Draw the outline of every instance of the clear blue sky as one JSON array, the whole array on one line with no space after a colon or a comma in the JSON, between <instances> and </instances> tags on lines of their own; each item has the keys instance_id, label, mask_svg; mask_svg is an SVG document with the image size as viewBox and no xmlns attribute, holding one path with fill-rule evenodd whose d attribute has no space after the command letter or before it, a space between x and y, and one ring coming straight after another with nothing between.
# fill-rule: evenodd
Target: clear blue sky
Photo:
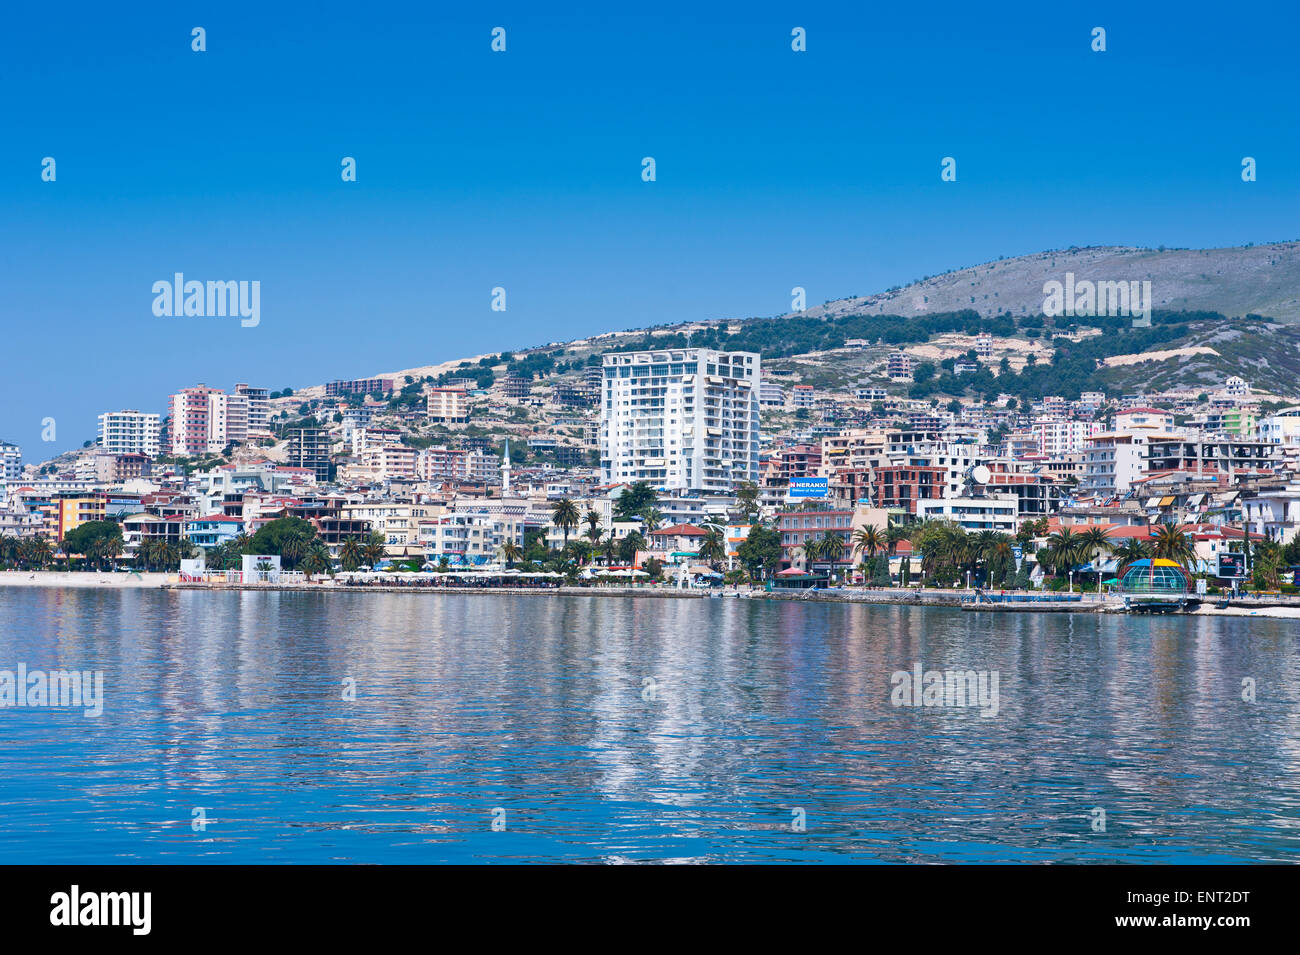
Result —
<instances>
[{"instance_id":1,"label":"clear blue sky","mask_svg":"<svg viewBox=\"0 0 1300 955\"><path fill-rule=\"evenodd\" d=\"M162 411L167 393L200 382L227 388L241 380L277 389L664 321L776 314L789 310L791 286L805 286L811 303L876 290L975 262L1073 244L1220 246L1300 237L1300 140L1295 102L1300 15L1294 2L1227 7L1205 3L862 4L649 4L615 15L608 4L485 5L314 3L290 13L274 3L10 4L0 36L0 285L3 316L0 434L36 461L93 437L97 412L128 407ZM261 325L243 329L235 319L155 318L151 285L179 270L189 278L261 281ZM1256 156L1260 181L1243 185L1239 162ZM940 182L941 157L957 157L958 182ZM491 27L507 28L507 53L490 52ZM340 181L341 157L357 158L358 182ZM490 311L491 287L507 288L508 311ZM792 27L807 28L808 52L790 51ZM55 417L59 440L42 445L40 420ZM1107 28L1107 53L1090 51L1092 27ZM207 53L191 52L191 27L207 29ZM640 160L655 156L658 182L642 183ZM57 182L40 181L42 157L57 159Z\"/></svg>"}]
</instances>

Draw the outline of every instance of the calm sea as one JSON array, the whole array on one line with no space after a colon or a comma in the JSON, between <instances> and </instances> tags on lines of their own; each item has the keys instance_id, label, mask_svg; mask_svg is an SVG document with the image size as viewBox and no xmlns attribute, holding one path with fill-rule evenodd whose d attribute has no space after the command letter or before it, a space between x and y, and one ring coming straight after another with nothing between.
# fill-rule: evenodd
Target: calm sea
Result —
<instances>
[{"instance_id":1,"label":"calm sea","mask_svg":"<svg viewBox=\"0 0 1300 955\"><path fill-rule=\"evenodd\" d=\"M493 862L540 861L1047 862L1239 862L1300 860L1300 659L1296 621L967 613L951 610L759 601L428 595L155 592L0 588L0 670L101 670L104 676L104 714L88 720L80 709L0 708L0 862ZM922 670L969 669L999 676L996 716L971 707L892 705L892 675ZM1253 681L1255 702L1243 700L1243 681Z\"/></svg>"}]
</instances>

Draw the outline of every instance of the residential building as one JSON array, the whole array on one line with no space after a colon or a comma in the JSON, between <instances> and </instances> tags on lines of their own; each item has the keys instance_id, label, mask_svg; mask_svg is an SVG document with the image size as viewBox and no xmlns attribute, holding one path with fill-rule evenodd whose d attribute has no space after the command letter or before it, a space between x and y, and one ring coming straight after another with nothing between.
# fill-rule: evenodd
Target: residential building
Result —
<instances>
[{"instance_id":1,"label":"residential building","mask_svg":"<svg viewBox=\"0 0 1300 955\"><path fill-rule=\"evenodd\" d=\"M349 395L386 394L394 390L395 381L391 378L366 378L346 381L333 381L325 384L325 393L327 397L340 397Z\"/></svg>"},{"instance_id":2,"label":"residential building","mask_svg":"<svg viewBox=\"0 0 1300 955\"><path fill-rule=\"evenodd\" d=\"M124 410L115 412L103 412L98 417L98 446L102 451L112 454L137 454L152 458L160 455L161 417L158 413L147 413L134 410Z\"/></svg>"},{"instance_id":3,"label":"residential building","mask_svg":"<svg viewBox=\"0 0 1300 955\"><path fill-rule=\"evenodd\" d=\"M244 383L237 383L234 388L234 394L243 398L247 401L246 433L251 436L270 436L270 414L269 393L266 388L255 387Z\"/></svg>"},{"instance_id":4,"label":"residential building","mask_svg":"<svg viewBox=\"0 0 1300 955\"><path fill-rule=\"evenodd\" d=\"M0 441L0 478L9 483L15 482L21 479L22 469L22 452L19 446L11 443Z\"/></svg>"},{"instance_id":5,"label":"residential building","mask_svg":"<svg viewBox=\"0 0 1300 955\"><path fill-rule=\"evenodd\" d=\"M605 354L601 422L601 469L604 482L645 480L659 488L728 493L744 481L757 481L759 458L759 412L760 356L751 352L728 352L697 348Z\"/></svg>"},{"instance_id":6,"label":"residential building","mask_svg":"<svg viewBox=\"0 0 1300 955\"><path fill-rule=\"evenodd\" d=\"M466 392L459 388L434 388L429 391L426 402L427 415L430 423L449 424L463 424L468 422L469 416Z\"/></svg>"},{"instance_id":7,"label":"residential building","mask_svg":"<svg viewBox=\"0 0 1300 955\"><path fill-rule=\"evenodd\" d=\"M916 514L919 520L936 519L952 521L968 531L992 530L1014 535L1018 527L1019 499L1014 495L1007 494L982 497L957 497L918 501Z\"/></svg>"},{"instance_id":8,"label":"residential building","mask_svg":"<svg viewBox=\"0 0 1300 955\"><path fill-rule=\"evenodd\" d=\"M293 428L286 431L289 444L288 452L290 465L311 470L319 482L329 481L330 473L330 441L327 432L320 428Z\"/></svg>"}]
</instances>

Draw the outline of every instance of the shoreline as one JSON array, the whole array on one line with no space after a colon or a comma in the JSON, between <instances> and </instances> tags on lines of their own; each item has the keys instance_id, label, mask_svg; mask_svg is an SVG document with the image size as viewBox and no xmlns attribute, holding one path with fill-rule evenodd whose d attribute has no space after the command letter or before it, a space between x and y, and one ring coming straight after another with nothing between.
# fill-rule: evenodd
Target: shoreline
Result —
<instances>
[{"instance_id":1,"label":"shoreline","mask_svg":"<svg viewBox=\"0 0 1300 955\"><path fill-rule=\"evenodd\" d=\"M665 586L533 587L345 585L329 581L289 584L216 584L181 582L178 574L159 572L73 572L0 570L0 587L20 587L131 590L148 589L173 591L426 594L609 597L638 597L668 599L736 599L874 604L888 606L940 607L978 613L1121 613L1118 601L1090 599L1071 602L1045 601L972 606L969 591L832 590L769 592L758 588L743 590L728 588L721 591L691 590ZM1276 598L1237 601L1224 608L1215 608L1209 600L1194 609L1169 614L1184 617L1211 616L1300 619L1300 600L1281 602Z\"/></svg>"}]
</instances>

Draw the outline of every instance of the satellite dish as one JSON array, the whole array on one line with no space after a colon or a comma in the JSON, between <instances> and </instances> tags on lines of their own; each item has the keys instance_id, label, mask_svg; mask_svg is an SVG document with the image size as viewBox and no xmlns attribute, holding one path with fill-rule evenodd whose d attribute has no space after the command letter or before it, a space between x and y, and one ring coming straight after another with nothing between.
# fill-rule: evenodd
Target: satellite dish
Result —
<instances>
[{"instance_id":1,"label":"satellite dish","mask_svg":"<svg viewBox=\"0 0 1300 955\"><path fill-rule=\"evenodd\" d=\"M988 467L983 465L976 465L971 471L970 477L974 483L982 485L987 484L991 478L991 473Z\"/></svg>"}]
</instances>

